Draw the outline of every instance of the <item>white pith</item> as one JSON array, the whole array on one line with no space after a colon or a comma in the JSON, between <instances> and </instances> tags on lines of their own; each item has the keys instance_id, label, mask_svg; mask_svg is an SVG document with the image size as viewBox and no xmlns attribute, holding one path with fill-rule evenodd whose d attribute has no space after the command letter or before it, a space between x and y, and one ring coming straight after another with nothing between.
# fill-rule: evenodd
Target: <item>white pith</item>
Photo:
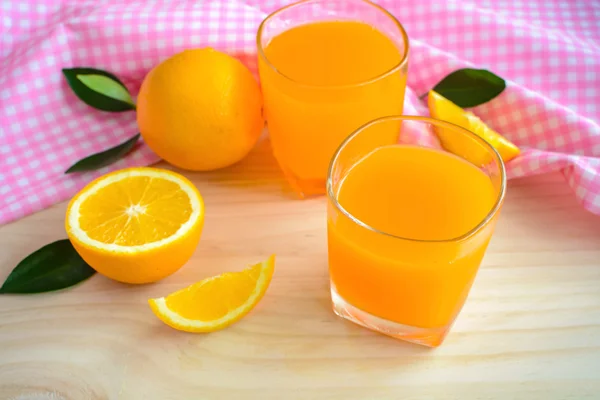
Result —
<instances>
[{"instance_id":1,"label":"white pith","mask_svg":"<svg viewBox=\"0 0 600 400\"><path fill-rule=\"evenodd\" d=\"M197 192L192 189L189 184L176 176L166 172L154 169L145 169L143 170L126 170L121 173L113 174L99 180L90 187L73 202L70 213L68 216L68 224L73 235L84 244L96 248L106 250L117 253L134 253L158 248L174 241L186 234L190 230L200 217L203 207L203 203ZM188 220L180 226L178 230L172 235L166 238L153 242L141 245L129 246L125 246L112 243L105 243L91 238L80 226L79 222L81 204L92 195L96 193L103 188L122 179L135 176L164 179L176 183L186 194L191 204L192 212ZM130 217L134 217L145 212L145 206L140 204L132 204L123 212Z\"/></svg>"},{"instance_id":2,"label":"white pith","mask_svg":"<svg viewBox=\"0 0 600 400\"><path fill-rule=\"evenodd\" d=\"M187 319L169 308L166 303L166 297L158 298L153 299L159 313L165 318L177 326L196 328L200 329L207 328L224 324L249 310L250 306L254 304L256 300L261 294L261 290L265 285L269 275L266 268L270 264L269 259L261 264L261 270L254 289L252 293L243 304L229 312L219 319L207 321ZM206 280L217 279L219 277L214 277Z\"/></svg>"}]
</instances>

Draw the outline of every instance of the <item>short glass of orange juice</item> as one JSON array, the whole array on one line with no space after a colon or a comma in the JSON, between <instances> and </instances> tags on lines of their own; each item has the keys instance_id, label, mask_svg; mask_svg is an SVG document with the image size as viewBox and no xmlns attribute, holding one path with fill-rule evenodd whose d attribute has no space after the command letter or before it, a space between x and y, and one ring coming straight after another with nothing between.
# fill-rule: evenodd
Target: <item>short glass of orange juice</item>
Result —
<instances>
[{"instance_id":1,"label":"short glass of orange juice","mask_svg":"<svg viewBox=\"0 0 600 400\"><path fill-rule=\"evenodd\" d=\"M491 237L504 198L506 177L502 159L493 147L473 133L453 124L425 117L391 116L378 119L363 125L343 142L332 159L327 179L328 203L328 246L332 301L335 313L360 325L397 338L433 347L440 345L465 302ZM435 138L437 134L461 144L459 154L451 153L438 146L436 139L424 142L423 138Z\"/></svg>"},{"instance_id":2,"label":"short glass of orange juice","mask_svg":"<svg viewBox=\"0 0 600 400\"><path fill-rule=\"evenodd\" d=\"M402 114L408 61L408 38L401 24L389 13L379 6L364 0L306 0L285 7L268 16L259 27L257 36L258 62L264 102L264 109L274 155L289 182L300 197L324 194L328 165L337 147L350 133L366 122L382 116Z\"/></svg>"}]
</instances>

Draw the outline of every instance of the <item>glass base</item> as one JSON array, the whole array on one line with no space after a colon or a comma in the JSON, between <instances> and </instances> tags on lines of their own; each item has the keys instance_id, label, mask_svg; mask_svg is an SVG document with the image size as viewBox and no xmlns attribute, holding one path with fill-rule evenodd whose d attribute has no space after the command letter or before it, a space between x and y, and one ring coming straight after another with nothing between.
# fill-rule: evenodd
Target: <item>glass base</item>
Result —
<instances>
[{"instance_id":1,"label":"glass base","mask_svg":"<svg viewBox=\"0 0 600 400\"><path fill-rule=\"evenodd\" d=\"M275 157L279 166L293 190L297 194L300 199L323 195L326 193L326 179L302 179L297 176L281 162L279 160L275 154Z\"/></svg>"},{"instance_id":2,"label":"glass base","mask_svg":"<svg viewBox=\"0 0 600 400\"><path fill-rule=\"evenodd\" d=\"M349 303L339 295L332 283L331 288L331 292L333 307L333 311L339 316L371 330L402 340L430 347L438 347L442 343L450 328L450 325L440 328L423 328L410 326L386 320L368 313L357 308Z\"/></svg>"}]
</instances>

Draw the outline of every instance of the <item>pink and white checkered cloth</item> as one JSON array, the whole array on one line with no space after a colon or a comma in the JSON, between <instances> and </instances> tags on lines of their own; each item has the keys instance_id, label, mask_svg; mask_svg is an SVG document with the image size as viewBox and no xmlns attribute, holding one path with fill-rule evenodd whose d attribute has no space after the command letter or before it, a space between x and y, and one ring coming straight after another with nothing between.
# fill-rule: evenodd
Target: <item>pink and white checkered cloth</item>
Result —
<instances>
[{"instance_id":1,"label":"pink and white checkered cloth","mask_svg":"<svg viewBox=\"0 0 600 400\"><path fill-rule=\"evenodd\" d=\"M93 173L64 175L64 171L78 159L120 143L137 132L134 112L108 113L94 110L78 100L68 87L60 68L95 67L109 71L120 77L135 95L148 69L167 57L186 48L210 46L235 54L255 72L256 68L255 32L266 14L290 2L286 0L161 1L123 0L23 0L1 2L0 67L0 224L9 222L69 198L93 178L108 171L134 165L148 165L158 159L144 144L120 162ZM394 14L405 26L411 41L406 113L427 114L427 109L417 98L453 70L467 66L490 69L507 80L509 86L500 96L474 110L484 121L522 148L524 154L508 164L509 178L560 170L579 201L589 211L600 215L600 22L600 2L584 0L418 0L410 1L380 0L381 4Z\"/></svg>"}]
</instances>

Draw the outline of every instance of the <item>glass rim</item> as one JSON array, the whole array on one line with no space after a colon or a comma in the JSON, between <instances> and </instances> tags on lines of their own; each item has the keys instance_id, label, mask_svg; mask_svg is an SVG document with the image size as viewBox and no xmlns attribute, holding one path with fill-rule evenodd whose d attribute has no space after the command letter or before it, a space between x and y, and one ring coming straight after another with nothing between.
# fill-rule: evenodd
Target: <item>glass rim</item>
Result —
<instances>
[{"instance_id":1,"label":"glass rim","mask_svg":"<svg viewBox=\"0 0 600 400\"><path fill-rule=\"evenodd\" d=\"M339 85L318 85L301 82L290 77L281 72L267 57L261 44L262 33L266 22L279 14L306 3L316 2L322 0L300 0L278 9L266 16L260 24L256 36L257 54L264 61L267 66L280 76L293 83L300 86L312 88L329 89L340 89L360 87L375 82L395 73L407 65L408 61L409 45L409 38L403 26L398 19L383 7L368 0L354 0L354 1L366 4L375 8L392 20L401 33L405 48L400 61L396 65L373 77L356 83Z\"/></svg>"},{"instance_id":2,"label":"glass rim","mask_svg":"<svg viewBox=\"0 0 600 400\"><path fill-rule=\"evenodd\" d=\"M336 208L340 212L356 224L375 233L387 236L395 239L412 242L429 243L448 243L462 241L472 236L481 230L499 211L503 203L506 191L506 175L505 166L501 156L495 148L485 140L469 130L452 123L428 117L396 115L392 115L375 119L368 122L359 127L348 136L344 140L336 150L330 162L326 182L326 190L329 198ZM375 228L357 218L348 211L339 203L336 195L333 190L333 185L332 178L334 167L340 154L347 144L358 135L366 129L379 123L387 121L413 121L422 122L451 129L465 134L474 139L490 151L495 157L499 165L500 179L500 189L495 202L493 206L486 216L474 227L465 233L454 238L429 240L430 239L417 239L408 237L398 236Z\"/></svg>"}]
</instances>

